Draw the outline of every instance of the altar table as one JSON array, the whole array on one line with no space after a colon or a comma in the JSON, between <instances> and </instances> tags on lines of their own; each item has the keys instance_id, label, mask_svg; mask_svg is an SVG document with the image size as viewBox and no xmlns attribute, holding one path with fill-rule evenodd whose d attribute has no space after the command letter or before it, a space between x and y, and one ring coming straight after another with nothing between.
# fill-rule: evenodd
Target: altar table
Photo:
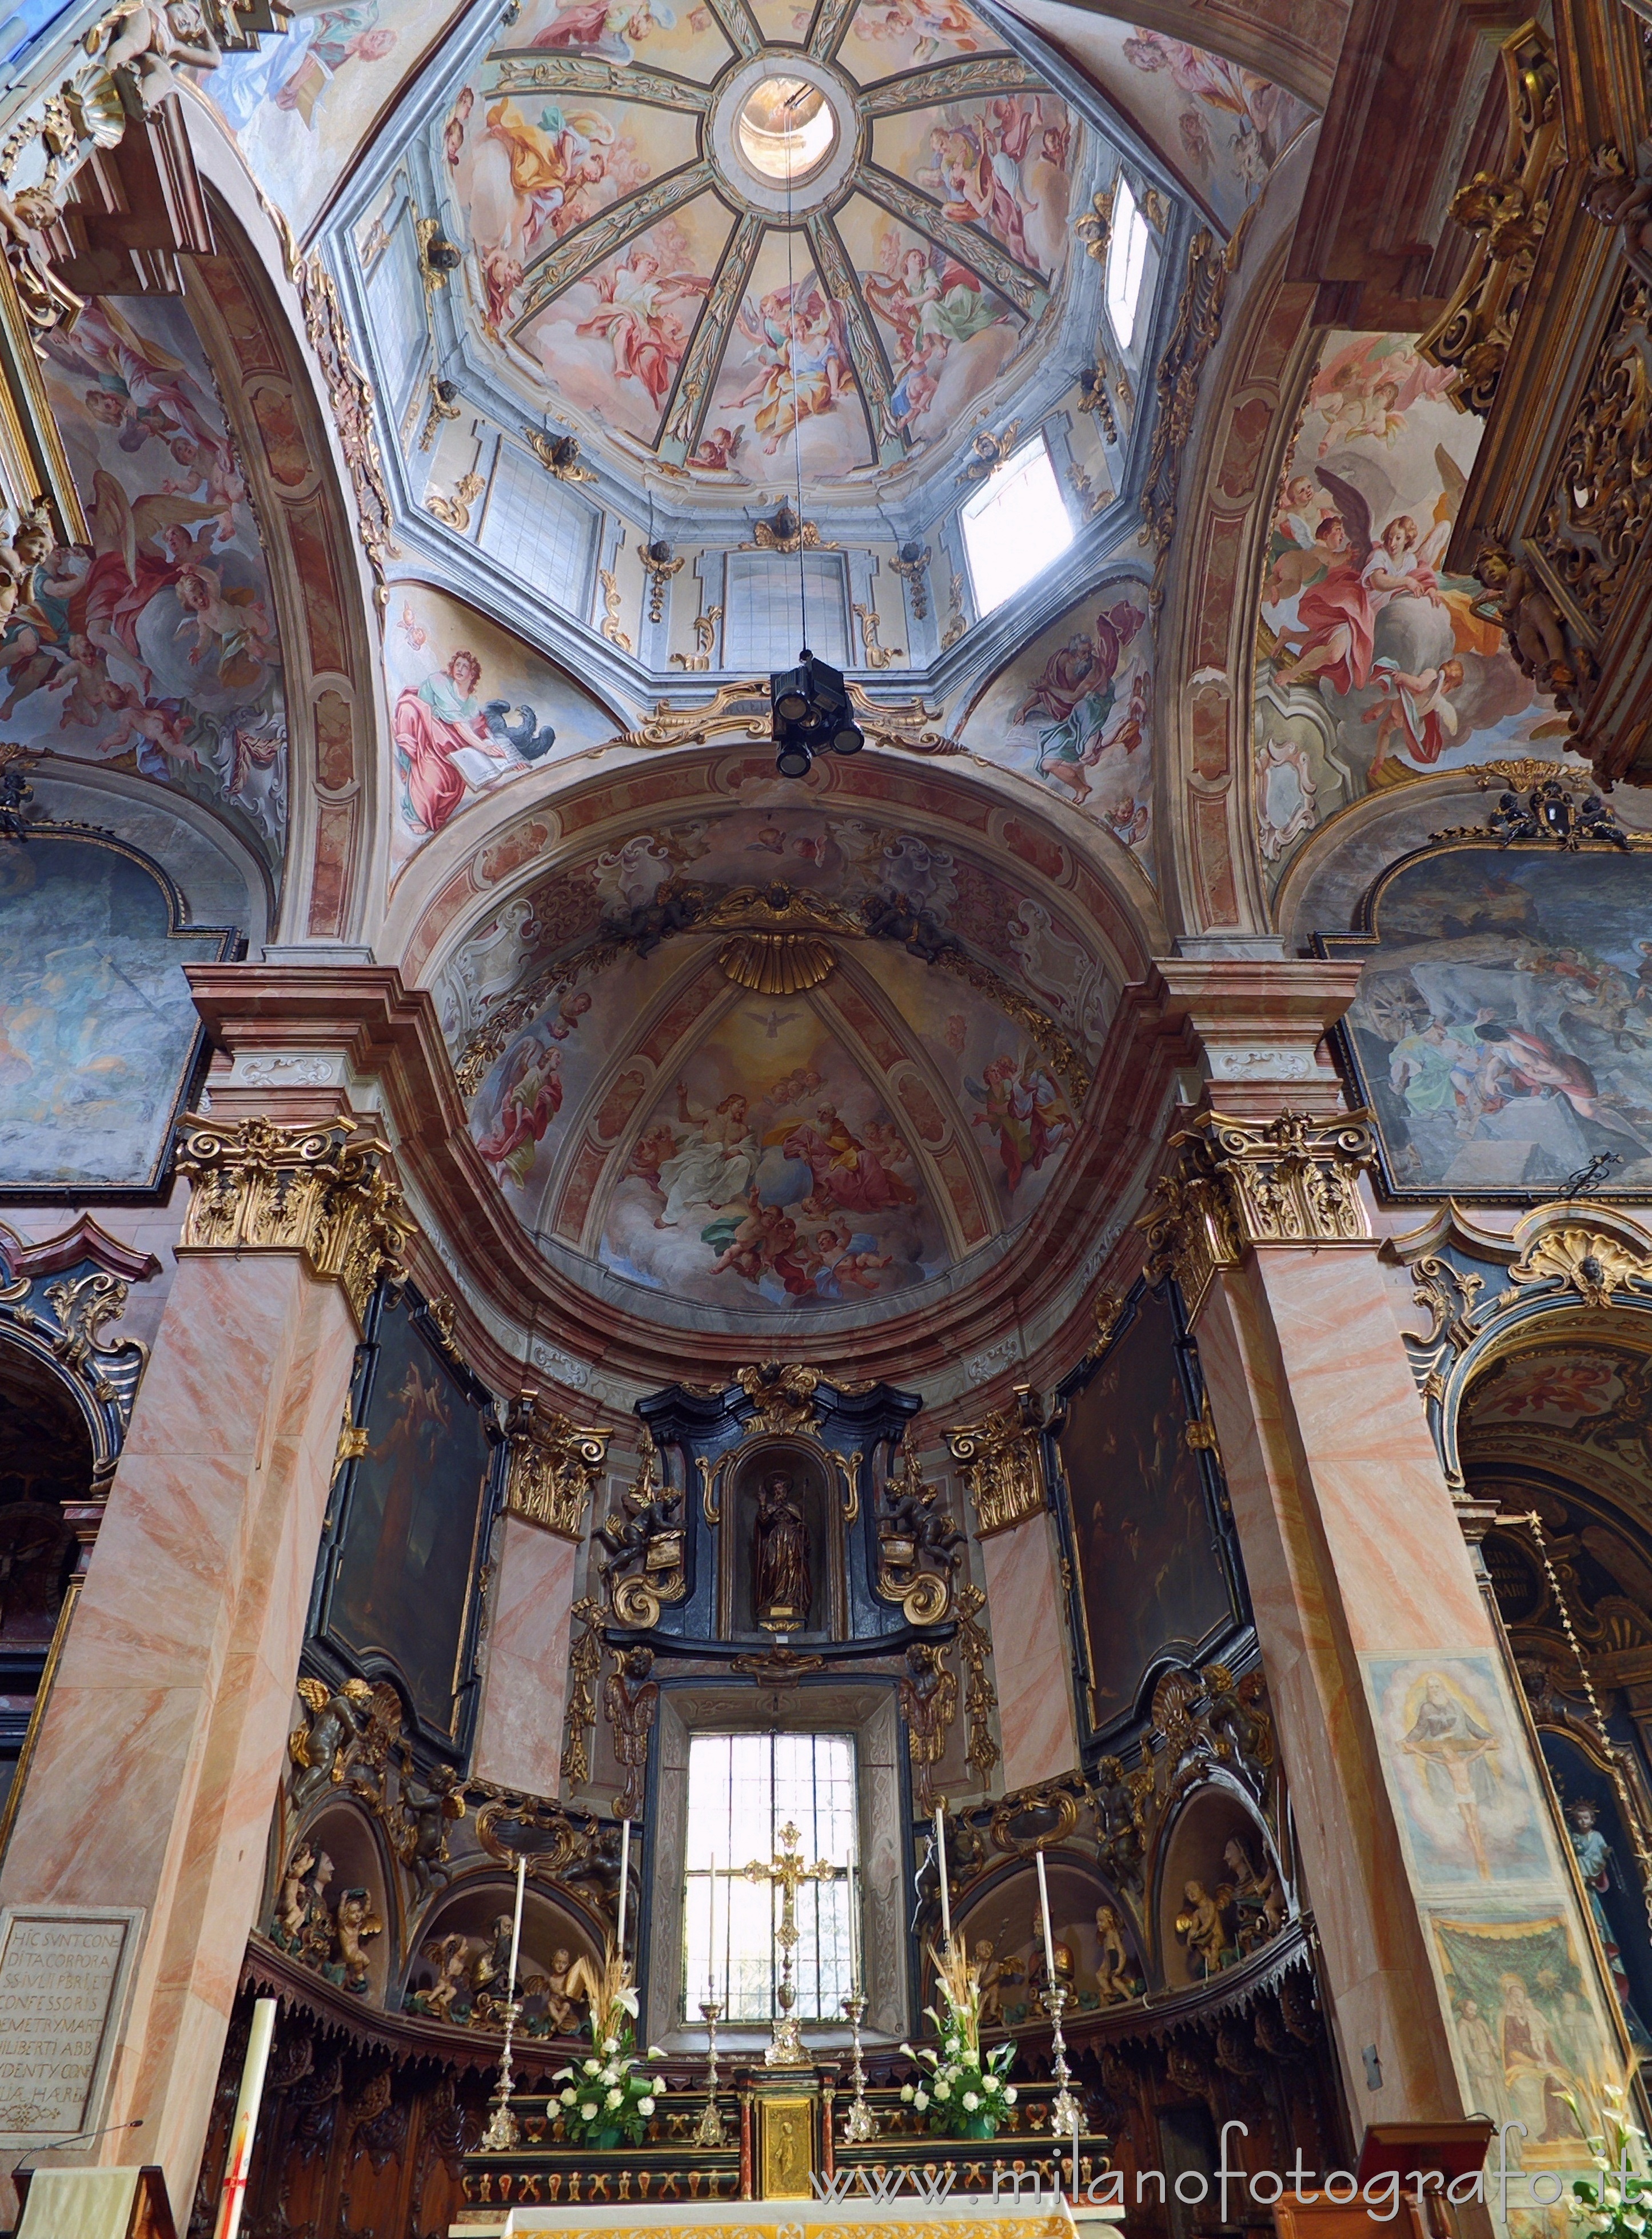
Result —
<instances>
[{"instance_id":1,"label":"altar table","mask_svg":"<svg viewBox=\"0 0 1652 2239\"><path fill-rule=\"evenodd\" d=\"M561 2208L534 2205L513 2209L498 2220L482 2221L474 2209L450 2229L452 2239L1103 2239L1101 2227L1123 2221L1119 2209L1082 2209L1077 2223L1065 2201L995 2204L976 2195L933 2207L906 2194L886 2200L733 2202Z\"/></svg>"}]
</instances>

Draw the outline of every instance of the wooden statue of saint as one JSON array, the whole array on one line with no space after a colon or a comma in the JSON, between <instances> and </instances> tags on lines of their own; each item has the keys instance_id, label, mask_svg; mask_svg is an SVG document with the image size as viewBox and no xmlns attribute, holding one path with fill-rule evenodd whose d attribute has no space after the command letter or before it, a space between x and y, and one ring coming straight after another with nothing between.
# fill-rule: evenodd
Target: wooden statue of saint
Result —
<instances>
[{"instance_id":1,"label":"wooden statue of saint","mask_svg":"<svg viewBox=\"0 0 1652 2239\"><path fill-rule=\"evenodd\" d=\"M753 1597L756 1621L766 1630L784 1631L800 1628L807 1624L812 1594L807 1529L803 1505L789 1472L776 1467L765 1474L759 1494L753 1544Z\"/></svg>"}]
</instances>

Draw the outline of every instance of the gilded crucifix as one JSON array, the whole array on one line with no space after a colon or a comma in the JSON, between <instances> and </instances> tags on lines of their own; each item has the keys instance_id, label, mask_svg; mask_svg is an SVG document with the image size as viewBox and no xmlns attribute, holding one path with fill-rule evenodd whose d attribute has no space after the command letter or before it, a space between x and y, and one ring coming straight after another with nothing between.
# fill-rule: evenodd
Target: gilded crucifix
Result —
<instances>
[{"instance_id":1,"label":"gilded crucifix","mask_svg":"<svg viewBox=\"0 0 1652 2239\"><path fill-rule=\"evenodd\" d=\"M808 2056L800 2036L799 2024L791 2011L796 1995L793 1979L793 1952L800 1937L796 1921L796 1895L804 1880L826 1881L835 1877L836 1869L822 1858L806 1867L800 1852L801 1835L795 1824L789 1824L779 1831L780 1852L767 1863L753 1861L744 1869L746 1877L755 1884L769 1883L782 1889L781 1918L774 1935L782 1954L781 1977L775 1994L780 2010L764 2059L770 2067L806 2065Z\"/></svg>"}]
</instances>

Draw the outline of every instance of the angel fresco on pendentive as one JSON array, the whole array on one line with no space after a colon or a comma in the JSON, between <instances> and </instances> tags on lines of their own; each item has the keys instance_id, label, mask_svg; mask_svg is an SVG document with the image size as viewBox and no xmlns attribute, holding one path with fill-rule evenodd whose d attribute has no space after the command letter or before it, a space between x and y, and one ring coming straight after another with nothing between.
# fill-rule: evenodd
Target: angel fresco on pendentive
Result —
<instances>
[{"instance_id":1,"label":"angel fresco on pendentive","mask_svg":"<svg viewBox=\"0 0 1652 2239\"><path fill-rule=\"evenodd\" d=\"M1256 711L1258 834L1264 860L1280 870L1307 834L1353 799L1430 771L1536 747L1564 728L1508 653L1500 621L1478 581L1449 574L1444 560L1482 426L1450 403L1450 372L1426 362L1405 336L1334 336L1308 393L1303 422L1276 501L1263 598Z\"/></svg>"},{"instance_id":2,"label":"angel fresco on pendentive","mask_svg":"<svg viewBox=\"0 0 1652 2239\"><path fill-rule=\"evenodd\" d=\"M1038 724L1038 774L1068 791L1076 803L1087 800L1091 788L1088 773L1115 744L1129 754L1142 744L1147 707L1146 671L1141 670L1133 682L1130 704L1116 725L1111 723L1117 701L1116 678L1119 662L1147 617L1144 609L1124 599L1097 613L1089 632L1078 631L1052 653L1013 719L1018 724Z\"/></svg>"},{"instance_id":3,"label":"angel fresco on pendentive","mask_svg":"<svg viewBox=\"0 0 1652 2239\"><path fill-rule=\"evenodd\" d=\"M43 515L26 517L12 534L0 597L0 718L24 740L73 758L120 761L245 822L268 859L277 860L285 827L285 727L280 656L267 570L242 471L196 337L180 306L92 301L69 333L58 329L45 339L47 386L88 517L90 544L56 546Z\"/></svg>"},{"instance_id":4,"label":"angel fresco on pendentive","mask_svg":"<svg viewBox=\"0 0 1652 2239\"><path fill-rule=\"evenodd\" d=\"M398 685L392 717L395 761L401 784L400 821L407 832L429 837L444 827L470 791L482 789L527 767L554 745L556 733L529 705L513 710L509 700L494 695L484 700L483 665L474 650L461 645L441 662L410 602L405 602L396 627L387 637L386 659L393 688Z\"/></svg>"},{"instance_id":5,"label":"angel fresco on pendentive","mask_svg":"<svg viewBox=\"0 0 1652 2239\"><path fill-rule=\"evenodd\" d=\"M1164 73L1187 101L1176 120L1182 152L1197 176L1206 183L1220 163L1231 165L1249 201L1257 194L1283 149L1309 113L1295 97L1257 73L1188 43L1138 26L1124 42L1124 55L1134 70L1145 74Z\"/></svg>"}]
</instances>

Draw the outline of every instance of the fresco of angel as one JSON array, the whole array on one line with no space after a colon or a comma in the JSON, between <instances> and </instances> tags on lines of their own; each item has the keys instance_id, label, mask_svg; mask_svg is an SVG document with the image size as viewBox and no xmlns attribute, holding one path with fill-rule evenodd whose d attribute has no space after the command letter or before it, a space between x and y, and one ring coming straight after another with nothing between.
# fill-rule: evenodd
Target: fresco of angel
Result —
<instances>
[{"instance_id":1,"label":"fresco of angel","mask_svg":"<svg viewBox=\"0 0 1652 2239\"><path fill-rule=\"evenodd\" d=\"M1058 123L1052 127L1043 96L1010 93L986 100L973 116L950 110L929 134L929 162L916 168L915 183L938 198L945 215L958 222L979 225L1029 269L1040 269L1040 261L1027 241L1027 222L1042 206L1031 176L1036 167L1059 171L1065 166L1065 145ZM1052 128L1058 135L1054 151L1048 143Z\"/></svg>"},{"instance_id":2,"label":"fresco of angel","mask_svg":"<svg viewBox=\"0 0 1652 2239\"><path fill-rule=\"evenodd\" d=\"M982 26L959 0L887 0L887 5L859 7L853 17L853 37L864 42L897 45L911 41L909 60L912 64L922 63L943 50L962 53L973 52L990 41Z\"/></svg>"},{"instance_id":3,"label":"fresco of angel","mask_svg":"<svg viewBox=\"0 0 1652 2239\"><path fill-rule=\"evenodd\" d=\"M1075 1133L1075 1123L1063 1090L1035 1053L1029 1052L1018 1065L1014 1056L1005 1053L987 1063L981 1083L966 1080L967 1090L984 1107L972 1115L972 1122L996 1139L1007 1191L1012 1196L1027 1173L1035 1173Z\"/></svg>"},{"instance_id":4,"label":"fresco of angel","mask_svg":"<svg viewBox=\"0 0 1652 2239\"><path fill-rule=\"evenodd\" d=\"M491 1125L476 1137L481 1156L496 1168L503 1167L520 1185L527 1182L539 1144L561 1110L564 1091L561 1076L562 1052L554 1040L548 1042L535 1032L523 1036L508 1059L499 1089L497 1107Z\"/></svg>"},{"instance_id":5,"label":"fresco of angel","mask_svg":"<svg viewBox=\"0 0 1652 2239\"><path fill-rule=\"evenodd\" d=\"M952 345L965 343L1005 319L1005 309L972 271L936 248L901 247L899 235L886 231L879 244L881 269L861 276L864 292L874 309L895 332L891 355L896 377L887 409L890 425L910 437L938 391L940 370Z\"/></svg>"},{"instance_id":6,"label":"fresco of angel","mask_svg":"<svg viewBox=\"0 0 1652 2239\"><path fill-rule=\"evenodd\" d=\"M1087 773L1111 744L1127 742L1129 717L1118 737L1105 732L1118 694L1117 674L1121 659L1145 621L1145 614L1125 599L1096 615L1091 632L1078 631L1050 655L1041 674L1013 716L1017 723L1031 723L1042 714L1052 720L1039 726L1036 769L1047 781L1063 787L1077 803L1086 800L1091 788ZM1139 716L1134 738L1139 742Z\"/></svg>"},{"instance_id":7,"label":"fresco of angel","mask_svg":"<svg viewBox=\"0 0 1652 2239\"><path fill-rule=\"evenodd\" d=\"M578 334L605 337L612 348L615 378L639 382L657 407L663 404L687 343L688 332L673 306L694 302L708 292L710 279L687 270L662 270L662 259L640 242L594 282L600 300L596 309L577 326Z\"/></svg>"},{"instance_id":8,"label":"fresco of angel","mask_svg":"<svg viewBox=\"0 0 1652 2239\"><path fill-rule=\"evenodd\" d=\"M654 29L673 29L677 17L667 0L573 0L573 4L561 6L553 22L535 35L530 44L538 49L599 55L623 65L634 59L634 51Z\"/></svg>"},{"instance_id":9,"label":"fresco of angel","mask_svg":"<svg viewBox=\"0 0 1652 2239\"><path fill-rule=\"evenodd\" d=\"M644 182L649 172L629 148L621 145L614 122L596 110L566 110L557 103L542 105L537 121L530 123L513 99L496 102L486 113L485 132L503 149L508 162L510 186L518 203L522 246L531 250L548 226L554 239L562 238L616 195Z\"/></svg>"},{"instance_id":10,"label":"fresco of angel","mask_svg":"<svg viewBox=\"0 0 1652 2239\"><path fill-rule=\"evenodd\" d=\"M494 729L479 696L482 678L481 663L469 648L460 648L442 665L431 667L420 683L401 688L395 701L393 727L397 767L402 781L405 814L418 830L430 835L441 830L461 806L468 791L485 787L507 773L527 767L507 737ZM415 662L425 657L410 646L403 657Z\"/></svg>"},{"instance_id":11,"label":"fresco of angel","mask_svg":"<svg viewBox=\"0 0 1652 2239\"><path fill-rule=\"evenodd\" d=\"M768 292L756 303L746 298L736 318L740 332L751 344L754 370L745 389L733 401L737 407L758 401L753 420L766 455L773 455L795 428L809 418L833 411L842 391L853 382L851 362L840 309L812 274L804 281Z\"/></svg>"}]
</instances>

